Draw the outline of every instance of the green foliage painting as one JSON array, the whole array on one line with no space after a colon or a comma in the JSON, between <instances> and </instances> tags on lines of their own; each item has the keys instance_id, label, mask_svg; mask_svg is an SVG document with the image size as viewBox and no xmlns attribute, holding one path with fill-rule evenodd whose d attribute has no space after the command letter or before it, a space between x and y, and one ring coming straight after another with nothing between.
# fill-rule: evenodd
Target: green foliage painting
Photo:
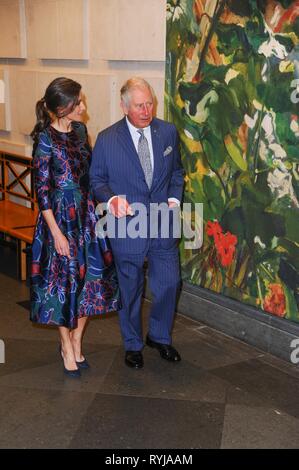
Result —
<instances>
[{"instance_id":1,"label":"green foliage painting","mask_svg":"<svg viewBox=\"0 0 299 470\"><path fill-rule=\"evenodd\" d=\"M185 203L203 202L204 231L202 248L187 251L181 243L182 274L186 281L254 306L271 314L299 322L299 108L299 1L249 0L167 0L167 39L165 107L166 119L175 123L180 134L185 172Z\"/></svg>"}]
</instances>

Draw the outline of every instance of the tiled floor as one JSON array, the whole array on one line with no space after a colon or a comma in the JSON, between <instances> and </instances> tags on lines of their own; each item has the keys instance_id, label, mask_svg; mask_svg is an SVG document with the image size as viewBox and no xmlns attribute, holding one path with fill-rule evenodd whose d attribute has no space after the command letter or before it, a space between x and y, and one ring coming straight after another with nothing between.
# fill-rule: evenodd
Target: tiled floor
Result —
<instances>
[{"instance_id":1,"label":"tiled floor","mask_svg":"<svg viewBox=\"0 0 299 470\"><path fill-rule=\"evenodd\" d=\"M116 313L90 321L85 338L85 353L92 367L90 371L84 371L80 380L67 378L63 373L61 360L58 354L58 334L55 329L33 326L28 319L28 287L5 274L0 274L0 338L5 341L6 363L0 365L0 448L88 448L111 449L143 449L294 448L299 447L299 368L264 353L183 316L177 315L174 331L174 343L184 359L178 364L170 364L160 358L157 351L144 347L145 368L137 371L125 367L124 358ZM144 334L149 304L144 302Z\"/></svg>"}]
</instances>

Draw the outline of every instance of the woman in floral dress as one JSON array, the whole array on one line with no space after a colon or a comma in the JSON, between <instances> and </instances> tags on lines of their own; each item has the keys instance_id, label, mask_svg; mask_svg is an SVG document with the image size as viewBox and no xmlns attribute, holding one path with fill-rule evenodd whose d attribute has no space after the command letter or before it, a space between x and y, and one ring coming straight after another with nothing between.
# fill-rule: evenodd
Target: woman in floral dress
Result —
<instances>
[{"instance_id":1,"label":"woman in floral dress","mask_svg":"<svg viewBox=\"0 0 299 470\"><path fill-rule=\"evenodd\" d=\"M32 248L31 291L31 321L39 324L54 325L58 327L61 341L60 352L63 361L64 371L68 376L80 377L80 369L90 367L82 353L82 339L88 317L119 309L119 291L112 254L105 238L99 239L94 232L97 221L94 202L89 190L88 174L91 156L86 127L82 122L85 107L82 98L81 85L71 79L60 77L51 82L47 88L44 97L36 103L37 122L32 132L33 142L33 160L35 171L35 185L40 212L38 218Z\"/></svg>"}]
</instances>

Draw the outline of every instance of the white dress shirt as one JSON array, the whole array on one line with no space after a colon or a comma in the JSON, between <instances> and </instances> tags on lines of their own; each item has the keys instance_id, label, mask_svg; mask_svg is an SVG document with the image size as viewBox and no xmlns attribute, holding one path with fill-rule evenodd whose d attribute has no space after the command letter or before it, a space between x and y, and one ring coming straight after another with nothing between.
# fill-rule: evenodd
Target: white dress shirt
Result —
<instances>
[{"instance_id":1,"label":"white dress shirt","mask_svg":"<svg viewBox=\"0 0 299 470\"><path fill-rule=\"evenodd\" d=\"M133 142L137 153L138 155L138 144L140 136L140 133L137 131L141 130L132 125L127 116L126 115L126 120ZM141 129L144 131L144 136L147 138L150 154L152 168L152 171L154 171L154 163L153 150L152 143L151 130L150 126Z\"/></svg>"}]
</instances>

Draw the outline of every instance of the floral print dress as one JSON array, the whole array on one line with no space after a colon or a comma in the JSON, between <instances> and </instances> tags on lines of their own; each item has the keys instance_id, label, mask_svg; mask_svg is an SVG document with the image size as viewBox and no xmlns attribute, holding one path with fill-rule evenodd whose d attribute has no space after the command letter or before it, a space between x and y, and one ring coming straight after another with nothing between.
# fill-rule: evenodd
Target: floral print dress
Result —
<instances>
[{"instance_id":1,"label":"floral print dress","mask_svg":"<svg viewBox=\"0 0 299 470\"><path fill-rule=\"evenodd\" d=\"M88 176L91 154L85 125L81 123L73 123L71 132L66 133L58 131L50 126L40 134L39 142L34 154L33 161L35 172L35 185L40 212L37 221L32 247L31 288L31 307L30 320L37 323L75 328L79 317L96 315L119 309L119 289L111 251L106 238L97 238L95 229L98 218L95 213L95 205L89 190ZM59 255L55 249L54 240L41 211L52 209L57 224L69 242L71 258Z\"/></svg>"}]
</instances>

